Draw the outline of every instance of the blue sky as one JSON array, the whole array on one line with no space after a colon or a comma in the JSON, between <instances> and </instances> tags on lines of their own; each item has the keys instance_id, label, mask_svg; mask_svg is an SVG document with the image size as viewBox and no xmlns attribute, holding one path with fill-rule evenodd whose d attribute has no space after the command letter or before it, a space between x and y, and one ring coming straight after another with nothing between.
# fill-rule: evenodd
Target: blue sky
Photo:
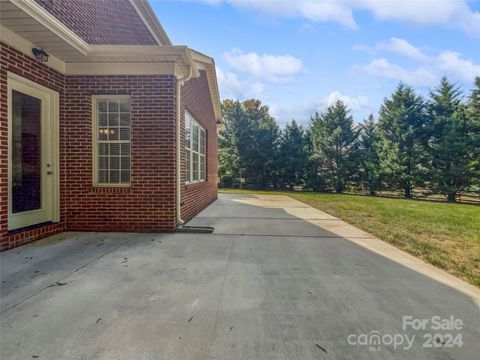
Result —
<instances>
[{"instance_id":1,"label":"blue sky","mask_svg":"<svg viewBox=\"0 0 480 360\"><path fill-rule=\"evenodd\" d=\"M325 1L315 0L260 0L256 1L242 0L165 1L149 0L174 45L184 44L215 58L221 98L257 98L270 107L279 124L283 125L293 118L303 124L307 124L312 113L323 110L338 99L344 100L350 107L356 121L360 122L370 113L376 115L384 97L390 95L400 80L408 83L424 95L437 84L441 76L445 74L469 93L475 76L480 76L480 1L446 0L329 0Z\"/></svg>"}]
</instances>

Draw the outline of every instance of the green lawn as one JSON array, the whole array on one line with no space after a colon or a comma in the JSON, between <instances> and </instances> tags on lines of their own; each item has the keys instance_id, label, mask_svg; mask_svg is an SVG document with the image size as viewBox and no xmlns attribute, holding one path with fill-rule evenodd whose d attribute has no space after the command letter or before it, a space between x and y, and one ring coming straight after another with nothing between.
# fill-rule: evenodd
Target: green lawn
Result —
<instances>
[{"instance_id":1,"label":"green lawn","mask_svg":"<svg viewBox=\"0 0 480 360\"><path fill-rule=\"evenodd\" d=\"M480 206L409 200L338 194L328 194L305 192L264 191L263 193L288 195L311 206L336 216L361 229L452 274L480 287ZM257 191L242 190L243 193L261 193ZM221 190L221 192L241 192L238 190Z\"/></svg>"}]
</instances>

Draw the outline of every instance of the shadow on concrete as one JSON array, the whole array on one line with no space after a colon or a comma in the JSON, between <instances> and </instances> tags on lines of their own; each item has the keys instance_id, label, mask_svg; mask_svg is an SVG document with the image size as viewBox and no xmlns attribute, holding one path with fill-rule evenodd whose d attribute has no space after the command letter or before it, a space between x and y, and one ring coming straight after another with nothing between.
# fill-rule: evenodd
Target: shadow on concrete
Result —
<instances>
[{"instance_id":1,"label":"shadow on concrete","mask_svg":"<svg viewBox=\"0 0 480 360\"><path fill-rule=\"evenodd\" d=\"M189 223L216 227L214 234L151 234L67 233L2 253L1 258L2 358L11 359L38 355L42 358L107 358L130 359L144 353L146 359L389 359L477 359L480 351L480 311L475 299L465 293L460 285L456 288L434 279L436 272L427 276L415 270L419 261L406 254L407 262L401 263L358 244L378 241L360 230L346 226L343 230L343 222L289 198L261 199L257 201L250 195L222 195L218 200ZM402 316L431 320L433 315L444 319L453 316L464 321L461 330L432 330L429 322L424 330L402 329ZM404 342L396 347L389 343L352 345L347 341L349 336L370 335L377 333L381 335L416 336L411 348ZM428 334L462 334L463 346L449 348L444 338L428 347Z\"/></svg>"}]
</instances>

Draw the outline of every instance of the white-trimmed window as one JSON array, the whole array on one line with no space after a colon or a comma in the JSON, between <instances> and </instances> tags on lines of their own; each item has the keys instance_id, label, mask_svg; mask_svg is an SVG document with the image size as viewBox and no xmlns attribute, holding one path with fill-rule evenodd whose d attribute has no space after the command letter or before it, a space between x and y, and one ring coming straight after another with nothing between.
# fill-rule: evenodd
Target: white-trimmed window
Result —
<instances>
[{"instance_id":1,"label":"white-trimmed window","mask_svg":"<svg viewBox=\"0 0 480 360\"><path fill-rule=\"evenodd\" d=\"M206 180L206 130L196 122L190 114L185 113L185 142L186 150L185 148L186 162L186 182L189 183L201 182Z\"/></svg>"},{"instance_id":2,"label":"white-trimmed window","mask_svg":"<svg viewBox=\"0 0 480 360\"><path fill-rule=\"evenodd\" d=\"M130 100L130 96L93 96L94 161L94 184L100 186L126 186L130 185L131 170L131 140L130 129L131 123Z\"/></svg>"}]
</instances>

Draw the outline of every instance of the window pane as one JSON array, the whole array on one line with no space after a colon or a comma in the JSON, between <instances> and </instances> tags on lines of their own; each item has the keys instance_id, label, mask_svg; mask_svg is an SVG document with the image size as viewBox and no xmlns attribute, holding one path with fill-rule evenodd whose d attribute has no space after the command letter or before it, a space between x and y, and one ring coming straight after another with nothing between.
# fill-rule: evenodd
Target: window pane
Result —
<instances>
[{"instance_id":1,"label":"window pane","mask_svg":"<svg viewBox=\"0 0 480 360\"><path fill-rule=\"evenodd\" d=\"M120 171L118 170L110 170L109 177L109 182L113 184L117 184L120 183Z\"/></svg>"},{"instance_id":2,"label":"window pane","mask_svg":"<svg viewBox=\"0 0 480 360\"><path fill-rule=\"evenodd\" d=\"M107 128L101 128L103 127L99 128L98 133L98 139L101 140L107 140L107 135L109 132Z\"/></svg>"},{"instance_id":3,"label":"window pane","mask_svg":"<svg viewBox=\"0 0 480 360\"><path fill-rule=\"evenodd\" d=\"M99 173L99 183L105 184L103 183L108 183L108 171L106 170L100 170Z\"/></svg>"},{"instance_id":4,"label":"window pane","mask_svg":"<svg viewBox=\"0 0 480 360\"><path fill-rule=\"evenodd\" d=\"M191 134L191 125L190 118L187 114L185 117L185 144L186 148L190 148Z\"/></svg>"},{"instance_id":5,"label":"window pane","mask_svg":"<svg viewBox=\"0 0 480 360\"><path fill-rule=\"evenodd\" d=\"M192 125L192 150L199 152L198 151L198 144L199 140L198 135L198 127L194 122Z\"/></svg>"},{"instance_id":6,"label":"window pane","mask_svg":"<svg viewBox=\"0 0 480 360\"><path fill-rule=\"evenodd\" d=\"M130 114L128 113L120 113L120 126L129 126L130 124Z\"/></svg>"},{"instance_id":7,"label":"window pane","mask_svg":"<svg viewBox=\"0 0 480 360\"><path fill-rule=\"evenodd\" d=\"M190 150L187 149L186 152L186 166L185 164L186 170L186 181L189 182L191 181L190 174L191 158L191 154Z\"/></svg>"},{"instance_id":8,"label":"window pane","mask_svg":"<svg viewBox=\"0 0 480 360\"><path fill-rule=\"evenodd\" d=\"M119 110L119 102L116 100L109 100L108 103L108 111L111 112L117 113Z\"/></svg>"},{"instance_id":9,"label":"window pane","mask_svg":"<svg viewBox=\"0 0 480 360\"><path fill-rule=\"evenodd\" d=\"M194 152L192 158L193 164L192 164L193 169L192 170L193 174L192 179L194 181L198 181L198 176L199 176L198 172L199 162L199 155L195 153Z\"/></svg>"},{"instance_id":10,"label":"window pane","mask_svg":"<svg viewBox=\"0 0 480 360\"><path fill-rule=\"evenodd\" d=\"M130 138L130 129L128 128L120 128L120 140L129 140Z\"/></svg>"},{"instance_id":11,"label":"window pane","mask_svg":"<svg viewBox=\"0 0 480 360\"><path fill-rule=\"evenodd\" d=\"M205 139L206 141L205 131L206 130L202 129L200 131L200 153L203 155L205 155Z\"/></svg>"},{"instance_id":12,"label":"window pane","mask_svg":"<svg viewBox=\"0 0 480 360\"><path fill-rule=\"evenodd\" d=\"M109 113L108 116L108 125L110 128L114 128L118 127L119 123L119 114L117 113Z\"/></svg>"},{"instance_id":13,"label":"window pane","mask_svg":"<svg viewBox=\"0 0 480 360\"><path fill-rule=\"evenodd\" d=\"M122 112L130 113L130 101L126 99L120 101L120 106L119 110Z\"/></svg>"},{"instance_id":14,"label":"window pane","mask_svg":"<svg viewBox=\"0 0 480 360\"><path fill-rule=\"evenodd\" d=\"M121 144L121 155L130 155L130 144Z\"/></svg>"},{"instance_id":15,"label":"window pane","mask_svg":"<svg viewBox=\"0 0 480 360\"><path fill-rule=\"evenodd\" d=\"M99 120L99 127L107 127L107 113L100 113L98 114Z\"/></svg>"},{"instance_id":16,"label":"window pane","mask_svg":"<svg viewBox=\"0 0 480 360\"><path fill-rule=\"evenodd\" d=\"M121 173L121 182L124 183L130 183L130 171L128 170L122 170Z\"/></svg>"},{"instance_id":17,"label":"window pane","mask_svg":"<svg viewBox=\"0 0 480 360\"><path fill-rule=\"evenodd\" d=\"M99 161L99 168L100 170L104 170L108 169L108 157L104 156L100 156Z\"/></svg>"},{"instance_id":18,"label":"window pane","mask_svg":"<svg viewBox=\"0 0 480 360\"><path fill-rule=\"evenodd\" d=\"M120 157L110 157L109 166L110 166L110 170L115 169L117 170L120 169Z\"/></svg>"},{"instance_id":19,"label":"window pane","mask_svg":"<svg viewBox=\"0 0 480 360\"><path fill-rule=\"evenodd\" d=\"M112 143L111 145L110 143L110 154L108 155L119 155L120 153L120 144L116 143Z\"/></svg>"},{"instance_id":20,"label":"window pane","mask_svg":"<svg viewBox=\"0 0 480 360\"><path fill-rule=\"evenodd\" d=\"M205 156L200 156L200 180L205 180Z\"/></svg>"},{"instance_id":21,"label":"window pane","mask_svg":"<svg viewBox=\"0 0 480 360\"><path fill-rule=\"evenodd\" d=\"M129 170L130 168L130 157L122 157L121 160L121 169L124 170Z\"/></svg>"},{"instance_id":22,"label":"window pane","mask_svg":"<svg viewBox=\"0 0 480 360\"><path fill-rule=\"evenodd\" d=\"M99 155L108 155L108 144L106 143L100 143L99 146Z\"/></svg>"},{"instance_id":23,"label":"window pane","mask_svg":"<svg viewBox=\"0 0 480 360\"><path fill-rule=\"evenodd\" d=\"M109 131L108 139L111 140L118 140L119 138L119 132L117 128L114 129L110 128Z\"/></svg>"},{"instance_id":24,"label":"window pane","mask_svg":"<svg viewBox=\"0 0 480 360\"><path fill-rule=\"evenodd\" d=\"M98 103L98 111L101 112L106 112L107 110L107 100L99 100Z\"/></svg>"}]
</instances>

